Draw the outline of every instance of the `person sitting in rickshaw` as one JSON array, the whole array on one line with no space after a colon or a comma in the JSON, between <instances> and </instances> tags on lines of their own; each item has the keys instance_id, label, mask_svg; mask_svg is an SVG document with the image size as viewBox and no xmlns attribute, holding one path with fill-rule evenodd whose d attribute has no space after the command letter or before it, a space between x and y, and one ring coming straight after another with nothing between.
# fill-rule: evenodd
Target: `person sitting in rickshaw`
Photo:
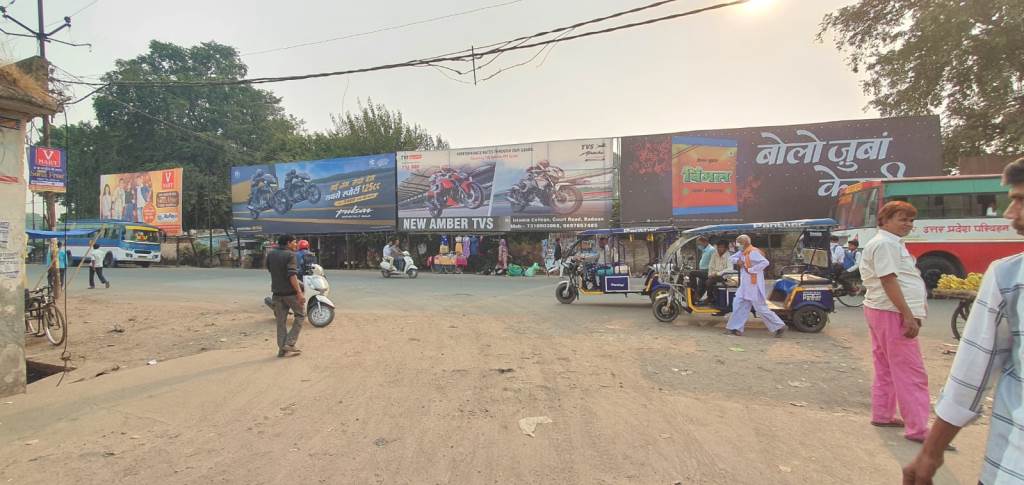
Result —
<instances>
[{"instance_id":1,"label":"person sitting in rickshaw","mask_svg":"<svg viewBox=\"0 0 1024 485\"><path fill-rule=\"evenodd\" d=\"M705 306L714 300L720 285L725 282L725 274L733 269L730 262L729 245L728 241L724 239L720 239L715 244L715 249L710 259L708 269L708 277L705 284L705 291L697 305Z\"/></svg>"}]
</instances>

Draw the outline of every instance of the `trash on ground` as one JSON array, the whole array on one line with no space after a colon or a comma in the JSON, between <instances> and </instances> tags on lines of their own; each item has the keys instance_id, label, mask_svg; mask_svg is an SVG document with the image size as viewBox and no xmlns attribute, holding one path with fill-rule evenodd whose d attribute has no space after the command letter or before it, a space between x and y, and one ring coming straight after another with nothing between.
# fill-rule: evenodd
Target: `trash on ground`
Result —
<instances>
[{"instance_id":1,"label":"trash on ground","mask_svg":"<svg viewBox=\"0 0 1024 485\"><path fill-rule=\"evenodd\" d=\"M788 384L793 387L798 387L802 388L806 387L810 387L812 384L808 382L802 381L788 381Z\"/></svg>"},{"instance_id":2,"label":"trash on ground","mask_svg":"<svg viewBox=\"0 0 1024 485\"><path fill-rule=\"evenodd\" d=\"M538 424L549 424L553 422L548 416L540 416L538 417L528 417L520 419L518 424L522 432L526 435L531 437L535 437L534 433Z\"/></svg>"}]
</instances>

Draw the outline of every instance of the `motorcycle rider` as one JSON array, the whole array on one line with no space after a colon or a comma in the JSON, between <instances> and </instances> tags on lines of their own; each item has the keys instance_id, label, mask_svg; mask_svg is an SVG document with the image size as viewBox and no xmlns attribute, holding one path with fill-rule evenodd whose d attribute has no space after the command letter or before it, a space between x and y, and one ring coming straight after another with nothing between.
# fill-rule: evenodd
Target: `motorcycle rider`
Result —
<instances>
[{"instance_id":1,"label":"motorcycle rider","mask_svg":"<svg viewBox=\"0 0 1024 485\"><path fill-rule=\"evenodd\" d=\"M453 188L459 176L457 171L448 167L443 167L433 174L430 181L431 191L434 193L435 201L439 206L444 207L454 205L454 201L450 192L450 187L446 187L443 181L448 180Z\"/></svg>"},{"instance_id":2,"label":"motorcycle rider","mask_svg":"<svg viewBox=\"0 0 1024 485\"><path fill-rule=\"evenodd\" d=\"M385 255L388 255L388 250L390 247L390 252L392 259L392 264L395 269L400 272L404 272L405 266L404 256L402 252L398 238L394 238L389 245L385 247Z\"/></svg>"},{"instance_id":3,"label":"motorcycle rider","mask_svg":"<svg viewBox=\"0 0 1024 485\"><path fill-rule=\"evenodd\" d=\"M298 250L296 253L297 266L299 273L303 275L307 273L306 269L308 264L309 265L313 264L313 257L311 252L309 249L310 245L308 240L303 239L298 241Z\"/></svg>"},{"instance_id":4,"label":"motorcycle rider","mask_svg":"<svg viewBox=\"0 0 1024 485\"><path fill-rule=\"evenodd\" d=\"M541 160L526 169L527 177L525 181L529 183L526 187L527 191L531 189L535 189L539 192L543 192L558 182L559 177L556 173L556 169L551 166L548 160Z\"/></svg>"},{"instance_id":5,"label":"motorcycle rider","mask_svg":"<svg viewBox=\"0 0 1024 485\"><path fill-rule=\"evenodd\" d=\"M266 172L261 168L259 168L250 179L250 207L252 207L254 201L257 200L257 195L261 186L265 185L269 187L270 184L276 181L276 177L272 174Z\"/></svg>"}]
</instances>

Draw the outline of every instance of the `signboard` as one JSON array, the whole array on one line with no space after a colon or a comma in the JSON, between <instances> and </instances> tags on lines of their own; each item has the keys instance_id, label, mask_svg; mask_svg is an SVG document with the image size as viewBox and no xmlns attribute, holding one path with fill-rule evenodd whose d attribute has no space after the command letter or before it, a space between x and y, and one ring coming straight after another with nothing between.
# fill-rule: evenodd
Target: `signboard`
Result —
<instances>
[{"instance_id":1,"label":"signboard","mask_svg":"<svg viewBox=\"0 0 1024 485\"><path fill-rule=\"evenodd\" d=\"M827 217L842 187L868 179L941 175L942 165L938 116L922 116L820 123L801 125L696 131L682 133L626 137L622 139L621 180L621 218L624 225L675 223L683 227L728 222L752 222Z\"/></svg>"},{"instance_id":2,"label":"signboard","mask_svg":"<svg viewBox=\"0 0 1024 485\"><path fill-rule=\"evenodd\" d=\"M608 227L611 211L613 163L611 139L590 139L437 151L398 152L398 230L405 232L441 232L466 233L520 231L529 232L571 231Z\"/></svg>"},{"instance_id":3,"label":"signboard","mask_svg":"<svg viewBox=\"0 0 1024 485\"><path fill-rule=\"evenodd\" d=\"M100 180L100 192L99 215L101 220L117 220L146 223L155 226L169 235L179 235L182 231L182 167L161 170L101 175Z\"/></svg>"},{"instance_id":4,"label":"signboard","mask_svg":"<svg viewBox=\"0 0 1024 485\"><path fill-rule=\"evenodd\" d=\"M64 193L66 189L66 152L62 149L37 146L28 146L29 190L36 192L53 192Z\"/></svg>"},{"instance_id":5,"label":"signboard","mask_svg":"<svg viewBox=\"0 0 1024 485\"><path fill-rule=\"evenodd\" d=\"M233 167L231 175L233 218L236 229L242 232L268 234L298 233L305 234L357 233L379 231L393 231L395 227L395 154L378 155L283 163Z\"/></svg>"}]
</instances>

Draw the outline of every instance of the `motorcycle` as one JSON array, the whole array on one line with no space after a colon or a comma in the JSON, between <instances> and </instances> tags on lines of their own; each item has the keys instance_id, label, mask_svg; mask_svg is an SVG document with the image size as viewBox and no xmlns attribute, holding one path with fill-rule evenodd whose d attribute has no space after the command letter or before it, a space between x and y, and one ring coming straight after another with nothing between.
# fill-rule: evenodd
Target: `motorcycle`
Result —
<instances>
[{"instance_id":1,"label":"motorcycle","mask_svg":"<svg viewBox=\"0 0 1024 485\"><path fill-rule=\"evenodd\" d=\"M533 201L539 201L543 206L552 208L554 214L565 215L574 213L582 206L583 198L581 191L572 184L567 182L557 182L552 183L552 179L546 179L547 182L542 189L537 182L538 178L547 176L529 174L510 188L506 196L511 204L513 212L523 212ZM561 169L553 168L554 180L558 180L565 173Z\"/></svg>"},{"instance_id":2,"label":"motorcycle","mask_svg":"<svg viewBox=\"0 0 1024 485\"><path fill-rule=\"evenodd\" d=\"M473 210L482 206L484 201L483 189L470 175L460 171L445 171L436 173L432 177L431 185L426 194L426 205L431 217L440 217L445 208L460 206Z\"/></svg>"},{"instance_id":3,"label":"motorcycle","mask_svg":"<svg viewBox=\"0 0 1024 485\"><path fill-rule=\"evenodd\" d=\"M415 279L418 275L418 269L408 251L403 251L402 255L404 262L404 271L399 271L390 258L384 258L380 264L380 269L383 277L388 278L393 275L400 275L405 274L411 279Z\"/></svg>"},{"instance_id":4,"label":"motorcycle","mask_svg":"<svg viewBox=\"0 0 1024 485\"><path fill-rule=\"evenodd\" d=\"M286 182L285 191L291 204L296 204L307 200L311 204L316 204L321 200L322 194L317 185L312 183L310 177L306 175L299 175Z\"/></svg>"},{"instance_id":5,"label":"motorcycle","mask_svg":"<svg viewBox=\"0 0 1024 485\"><path fill-rule=\"evenodd\" d=\"M312 325L319 328L329 325L335 317L335 306L328 296L330 286L324 274L323 268L317 264L312 264L304 275L302 283L305 293L307 293L306 314L307 318ZM274 309L272 297L265 297L264 302L270 309ZM311 295L307 294L310 292L315 292Z\"/></svg>"},{"instance_id":6,"label":"motorcycle","mask_svg":"<svg viewBox=\"0 0 1024 485\"><path fill-rule=\"evenodd\" d=\"M261 181L253 193L251 193L247 206L253 218L257 220L262 211L272 209L279 214L284 214L291 208L291 204L285 192L278 189L278 183L276 179L272 181Z\"/></svg>"}]
</instances>

